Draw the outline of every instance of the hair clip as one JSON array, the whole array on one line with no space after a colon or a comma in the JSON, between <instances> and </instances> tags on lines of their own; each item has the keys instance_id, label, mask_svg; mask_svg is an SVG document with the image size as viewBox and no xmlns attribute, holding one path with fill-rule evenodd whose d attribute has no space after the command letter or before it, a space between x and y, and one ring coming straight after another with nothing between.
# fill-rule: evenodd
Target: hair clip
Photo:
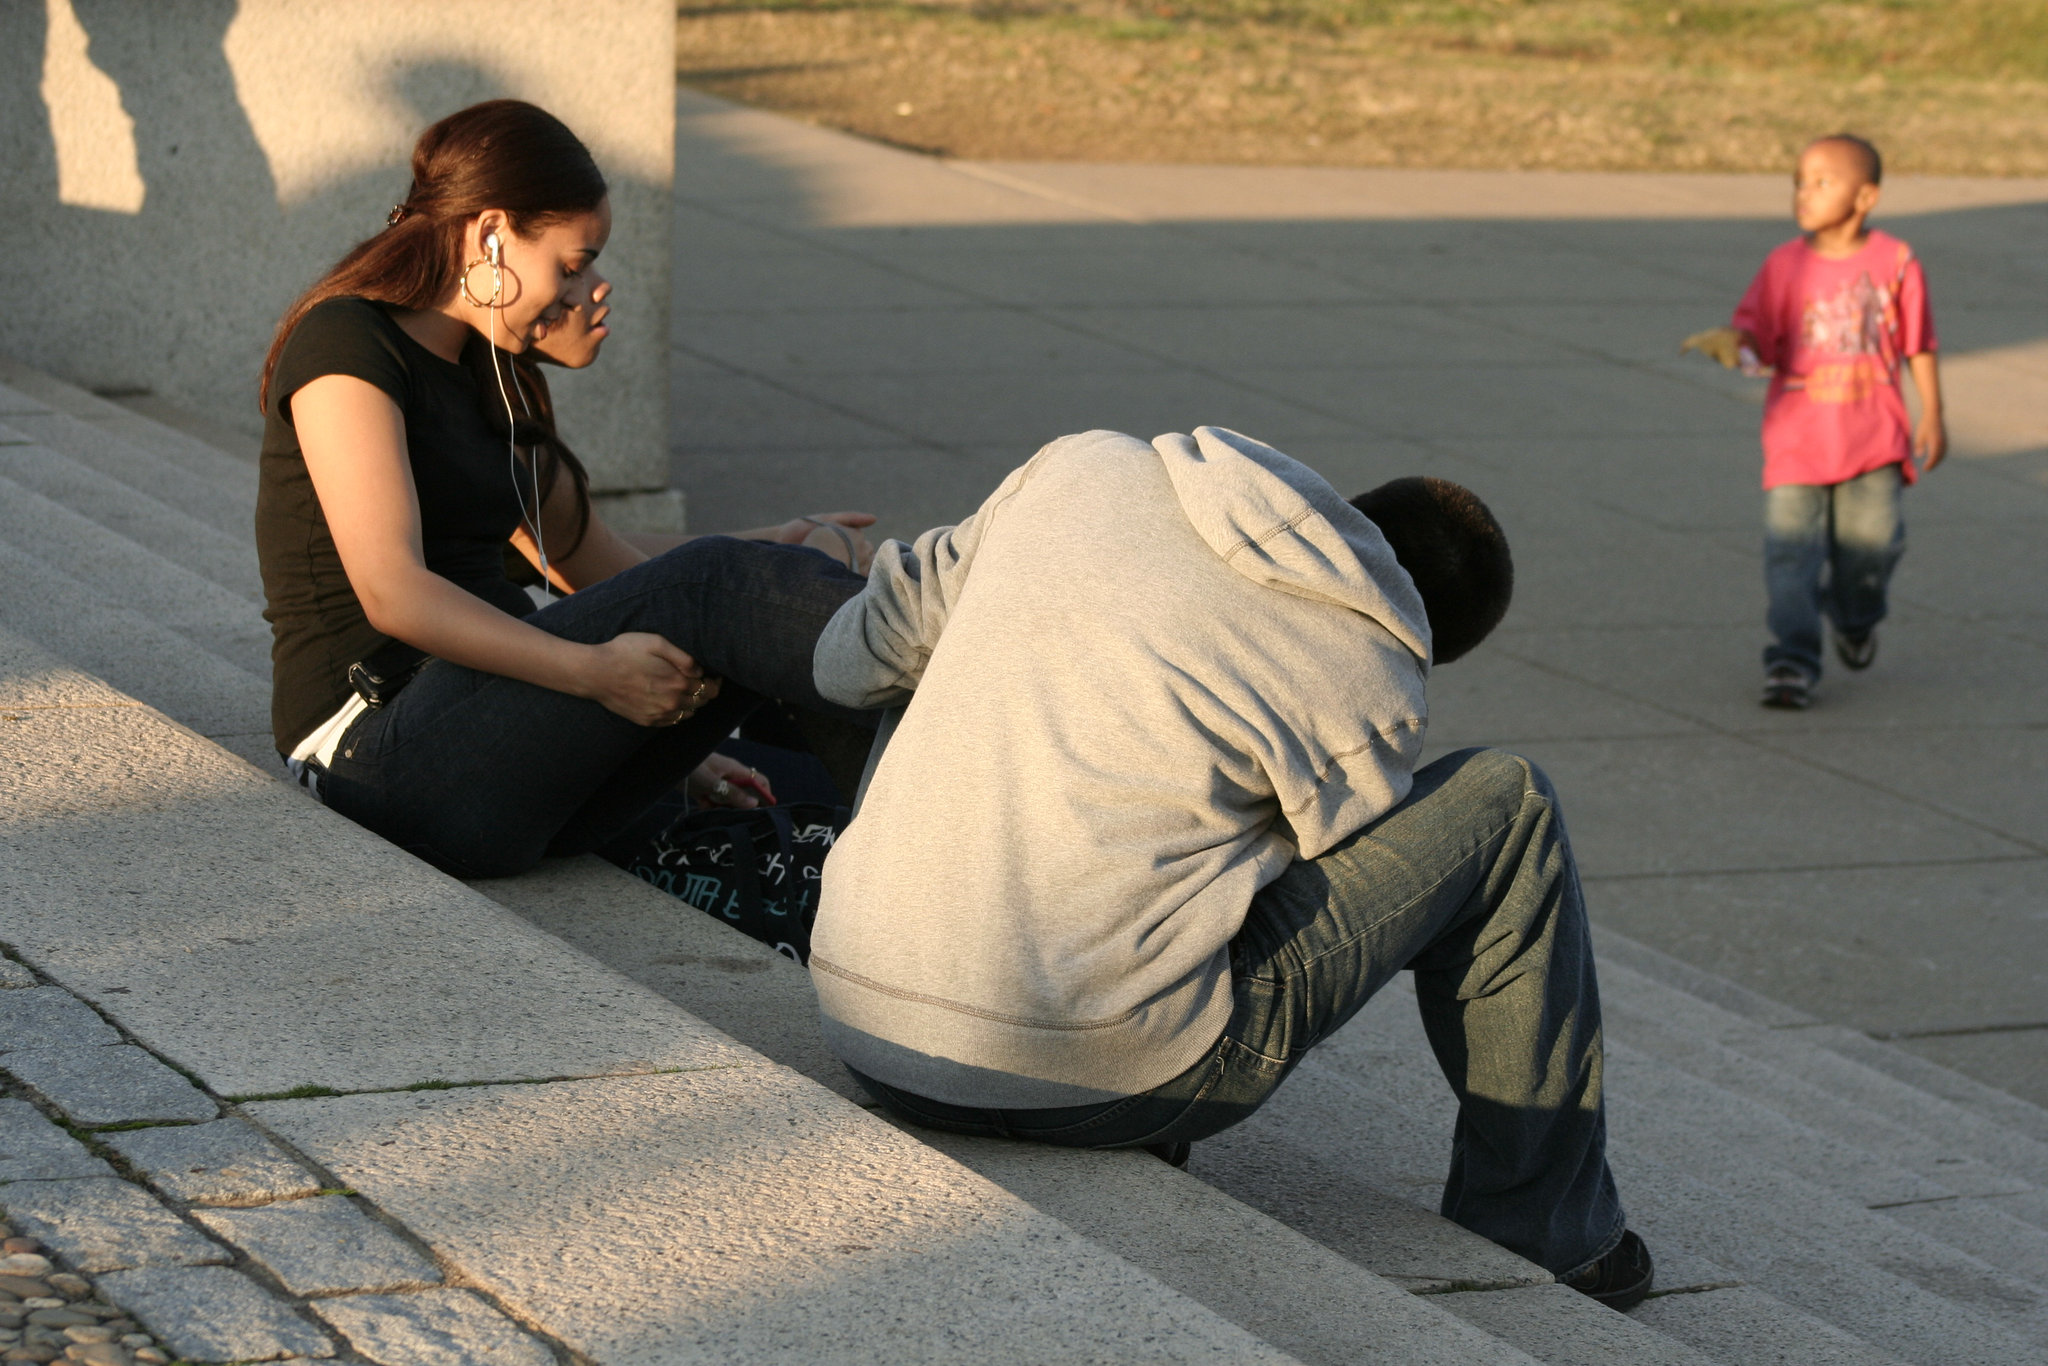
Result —
<instances>
[{"instance_id":1,"label":"hair clip","mask_svg":"<svg viewBox=\"0 0 2048 1366\"><path fill-rule=\"evenodd\" d=\"M402 203L393 205L387 217L387 226L396 226L409 212L408 206Z\"/></svg>"}]
</instances>

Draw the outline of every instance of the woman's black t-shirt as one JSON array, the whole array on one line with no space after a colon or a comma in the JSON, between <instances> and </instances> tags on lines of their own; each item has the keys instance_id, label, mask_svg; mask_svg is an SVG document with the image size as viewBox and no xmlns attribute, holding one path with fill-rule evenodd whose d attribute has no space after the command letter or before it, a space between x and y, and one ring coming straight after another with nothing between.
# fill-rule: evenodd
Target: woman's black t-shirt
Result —
<instances>
[{"instance_id":1,"label":"woman's black t-shirt","mask_svg":"<svg viewBox=\"0 0 2048 1366\"><path fill-rule=\"evenodd\" d=\"M465 366L442 359L409 337L380 305L355 297L324 301L306 314L287 340L273 377L263 448L255 530L273 640L272 735L280 753L288 754L353 695L346 670L390 642L369 623L345 573L309 476L289 410L292 394L316 378L337 373L362 379L390 396L402 412L427 567L494 606L521 617L534 609L530 598L504 576L504 546L522 518L508 465L507 442L486 424L477 380Z\"/></svg>"}]
</instances>

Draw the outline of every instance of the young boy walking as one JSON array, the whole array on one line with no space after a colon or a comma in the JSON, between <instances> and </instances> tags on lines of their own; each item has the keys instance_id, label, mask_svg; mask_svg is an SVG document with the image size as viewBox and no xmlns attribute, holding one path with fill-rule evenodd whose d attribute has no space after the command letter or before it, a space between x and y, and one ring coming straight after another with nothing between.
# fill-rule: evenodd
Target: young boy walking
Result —
<instances>
[{"instance_id":1,"label":"young boy walking","mask_svg":"<svg viewBox=\"0 0 2048 1366\"><path fill-rule=\"evenodd\" d=\"M1917 479L1914 456L1930 471L1946 453L1934 327L1921 265L1905 242L1866 224L1880 197L1882 161L1874 145L1850 134L1821 137L1803 151L1795 177L1794 214L1803 235L1771 252L1735 311L1732 325L1689 337L1684 346L1751 373L1771 372L1762 425L1766 581L1769 600L1763 705L1797 710L1810 706L1821 669L1823 615L1832 624L1835 654L1851 670L1867 669L1876 658L1876 626L1885 617L1887 583L1903 549L1900 490ZM1910 423L1901 385L1901 369L1909 370L1923 410L1916 428Z\"/></svg>"}]
</instances>

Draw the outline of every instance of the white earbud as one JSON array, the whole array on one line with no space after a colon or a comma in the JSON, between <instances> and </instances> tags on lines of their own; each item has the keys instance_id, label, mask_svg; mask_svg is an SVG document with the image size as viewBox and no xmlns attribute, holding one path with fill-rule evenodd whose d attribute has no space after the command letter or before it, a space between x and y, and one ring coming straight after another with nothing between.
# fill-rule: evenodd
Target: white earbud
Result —
<instances>
[{"instance_id":1,"label":"white earbud","mask_svg":"<svg viewBox=\"0 0 2048 1366\"><path fill-rule=\"evenodd\" d=\"M518 499L523 520L533 536L540 564L543 593L553 600L553 585L548 576L548 559L540 524L543 492L539 486L537 460L532 465L533 499L532 512L528 512L526 498L518 480L515 417L503 373L499 366L496 338L497 310L492 308L490 332L492 367L505 409L508 428L508 462L515 495ZM502 298L502 249L499 234L494 229L484 235L482 242L493 271L493 305L499 304ZM515 366L512 371L512 387L519 391L520 405L530 416L532 410L519 380Z\"/></svg>"}]
</instances>

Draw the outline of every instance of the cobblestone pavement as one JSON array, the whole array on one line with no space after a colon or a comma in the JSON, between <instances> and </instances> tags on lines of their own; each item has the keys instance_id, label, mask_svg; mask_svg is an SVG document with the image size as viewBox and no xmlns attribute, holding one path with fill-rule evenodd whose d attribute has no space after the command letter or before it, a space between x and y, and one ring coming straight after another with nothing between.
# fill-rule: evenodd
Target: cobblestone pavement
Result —
<instances>
[{"instance_id":1,"label":"cobblestone pavement","mask_svg":"<svg viewBox=\"0 0 2048 1366\"><path fill-rule=\"evenodd\" d=\"M0 958L0 1067L8 1076L0 1123L0 1361L112 1366L314 1358L382 1366L549 1366L559 1353L472 1290L450 1286L430 1253L352 1192L341 1187L147 1049L125 1037L92 1007L19 962Z\"/></svg>"}]
</instances>

